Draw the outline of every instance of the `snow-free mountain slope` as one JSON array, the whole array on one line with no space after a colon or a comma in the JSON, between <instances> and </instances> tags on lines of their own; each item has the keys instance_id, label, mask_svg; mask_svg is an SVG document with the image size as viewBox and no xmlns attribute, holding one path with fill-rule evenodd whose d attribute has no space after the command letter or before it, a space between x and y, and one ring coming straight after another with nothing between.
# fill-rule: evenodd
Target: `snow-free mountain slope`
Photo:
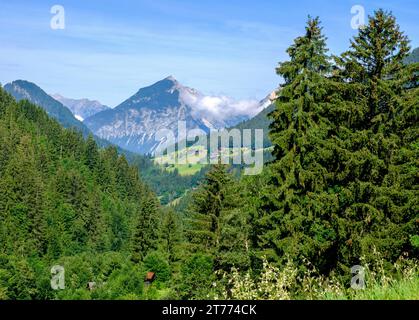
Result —
<instances>
[{"instance_id":1,"label":"snow-free mountain slope","mask_svg":"<svg viewBox=\"0 0 419 320\"><path fill-rule=\"evenodd\" d=\"M43 108L50 116L54 118L62 125L67 128L75 128L82 132L86 137L91 131L81 122L74 117L71 111L60 102L56 100L49 95L37 85L28 81L22 80L17 80L5 85L4 89L18 101L25 99Z\"/></svg>"},{"instance_id":2,"label":"snow-free mountain slope","mask_svg":"<svg viewBox=\"0 0 419 320\"><path fill-rule=\"evenodd\" d=\"M99 101L86 99L73 99L65 97L59 94L53 94L52 97L56 100L60 102L69 109L78 120L81 121L96 114L105 110L109 109L109 107L102 104Z\"/></svg>"},{"instance_id":3,"label":"snow-free mountain slope","mask_svg":"<svg viewBox=\"0 0 419 320\"><path fill-rule=\"evenodd\" d=\"M170 76L150 86L143 88L115 108L106 110L86 119L84 123L97 135L130 151L144 154L148 153L152 154L164 140L156 139L156 133L162 130L170 130L177 138L178 134L178 121L186 122L186 130L199 129L206 133L213 129L219 129L231 126L248 119L259 111L260 105L259 101L237 101L221 96L207 96L194 89L181 85L177 80Z\"/></svg>"}]
</instances>

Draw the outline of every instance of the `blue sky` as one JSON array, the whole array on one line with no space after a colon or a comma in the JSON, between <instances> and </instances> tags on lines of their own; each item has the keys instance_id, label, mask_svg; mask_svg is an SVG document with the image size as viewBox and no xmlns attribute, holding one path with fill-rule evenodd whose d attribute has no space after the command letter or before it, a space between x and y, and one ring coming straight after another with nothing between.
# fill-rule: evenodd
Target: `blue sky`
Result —
<instances>
[{"instance_id":1,"label":"blue sky","mask_svg":"<svg viewBox=\"0 0 419 320\"><path fill-rule=\"evenodd\" d=\"M262 99L277 86L280 80L275 73L277 63L287 58L285 51L295 37L303 33L307 14L321 17L331 53L340 53L347 48L350 37L356 33L350 26L352 5L364 5L367 14L381 7L394 13L401 27L411 39L413 48L419 46L418 35L419 2L415 0L370 1L324 0L316 1L260 0L256 1L238 0L146 0L118 1L96 0L10 1L0 0L0 82L4 84L15 79L25 79L36 83L49 93L59 93L67 97L96 99L110 106L115 106L133 94L140 88L151 84L169 75L176 77L181 83L195 88L207 94L226 95L238 99ZM65 30L50 29L51 8L55 3L65 7Z\"/></svg>"}]
</instances>

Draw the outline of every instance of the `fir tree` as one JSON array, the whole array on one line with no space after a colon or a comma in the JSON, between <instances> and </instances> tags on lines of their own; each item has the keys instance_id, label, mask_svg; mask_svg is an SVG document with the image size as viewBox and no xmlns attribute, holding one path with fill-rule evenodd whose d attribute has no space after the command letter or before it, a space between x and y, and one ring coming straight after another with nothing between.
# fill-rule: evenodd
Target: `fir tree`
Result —
<instances>
[{"instance_id":1,"label":"fir tree","mask_svg":"<svg viewBox=\"0 0 419 320\"><path fill-rule=\"evenodd\" d=\"M155 196L149 191L143 198L140 206L135 218L135 228L132 241L132 261L137 262L141 261L149 252L157 249L159 240L160 229L158 206Z\"/></svg>"},{"instance_id":2,"label":"fir tree","mask_svg":"<svg viewBox=\"0 0 419 320\"><path fill-rule=\"evenodd\" d=\"M161 231L161 238L163 250L167 255L169 263L172 263L179 259L179 254L181 238L181 234L180 223L179 218L176 213L173 209L169 208L164 213Z\"/></svg>"},{"instance_id":3,"label":"fir tree","mask_svg":"<svg viewBox=\"0 0 419 320\"><path fill-rule=\"evenodd\" d=\"M223 210L226 205L226 196L228 188L231 182L231 179L226 170L226 165L217 164L213 166L207 174L203 183L194 193L189 209L190 224L187 228L186 232L188 239L192 246L192 251L200 250L204 252L210 252L214 253L219 244L220 238L220 218Z\"/></svg>"},{"instance_id":4,"label":"fir tree","mask_svg":"<svg viewBox=\"0 0 419 320\"><path fill-rule=\"evenodd\" d=\"M95 169L98 165L99 161L99 153L98 148L94 139L92 135L89 135L86 142L85 158L85 162L86 164L89 168L91 170Z\"/></svg>"},{"instance_id":5,"label":"fir tree","mask_svg":"<svg viewBox=\"0 0 419 320\"><path fill-rule=\"evenodd\" d=\"M340 126L337 143L341 151L335 156L341 170L335 174L335 181L339 203L336 226L339 230L338 249L338 260L349 266L356 263L361 256L369 257L373 247L384 253L387 260L396 260L409 246L409 236L416 232L414 220L417 215L418 203L417 182L413 176L417 170L417 161L412 161L418 153L413 146L417 141L417 114L418 98L414 88L416 83L414 70L418 65L406 65L404 62L410 50L407 37L401 32L393 15L378 9L369 19L368 23L351 42L351 48L337 60L341 82L340 89L344 102L337 113L337 121Z\"/></svg>"},{"instance_id":6,"label":"fir tree","mask_svg":"<svg viewBox=\"0 0 419 320\"><path fill-rule=\"evenodd\" d=\"M205 253L213 257L215 270L223 269L228 271L232 266L239 267L248 267L249 249L248 233L249 228L247 215L241 210L240 201L241 185L234 181L230 173L227 172L227 166L220 164L213 166L206 175L205 179L201 185L192 195L192 201L188 209L188 215L185 231L189 246L191 252Z\"/></svg>"},{"instance_id":7,"label":"fir tree","mask_svg":"<svg viewBox=\"0 0 419 320\"><path fill-rule=\"evenodd\" d=\"M285 81L279 92L275 110L269 115L272 119L270 138L275 147L273 153L275 159L269 169L267 186L263 192L258 215L253 217L255 226L260 232L256 239L256 246L262 249L261 253L275 260L287 259L287 255L301 261L305 257L321 267L330 267L328 257L333 250L336 234L332 224L331 210L334 204L329 202L329 208L324 208L325 200L321 195L329 186L328 168L332 153L333 142L329 140L333 127L326 115L330 106L330 79L331 65L327 54L326 39L323 35L318 18L309 18L304 36L298 37L287 51L291 60L279 65L277 72Z\"/></svg>"}]
</instances>

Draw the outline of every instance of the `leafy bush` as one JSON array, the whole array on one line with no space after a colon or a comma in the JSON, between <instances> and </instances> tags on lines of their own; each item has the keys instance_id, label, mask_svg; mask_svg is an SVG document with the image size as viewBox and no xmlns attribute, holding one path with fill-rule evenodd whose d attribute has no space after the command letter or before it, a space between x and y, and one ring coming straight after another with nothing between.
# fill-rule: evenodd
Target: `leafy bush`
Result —
<instances>
[{"instance_id":1,"label":"leafy bush","mask_svg":"<svg viewBox=\"0 0 419 320\"><path fill-rule=\"evenodd\" d=\"M145 258L143 262L144 264L144 268L146 272L154 272L156 275L156 281L165 283L169 281L171 276L171 273L169 265L167 261L164 257L162 253L158 252L150 252Z\"/></svg>"},{"instance_id":2,"label":"leafy bush","mask_svg":"<svg viewBox=\"0 0 419 320\"><path fill-rule=\"evenodd\" d=\"M179 292L182 299L208 299L210 290L215 278L213 271L213 259L209 256L202 254L195 254L188 258L185 262L181 269L181 277L179 281Z\"/></svg>"}]
</instances>

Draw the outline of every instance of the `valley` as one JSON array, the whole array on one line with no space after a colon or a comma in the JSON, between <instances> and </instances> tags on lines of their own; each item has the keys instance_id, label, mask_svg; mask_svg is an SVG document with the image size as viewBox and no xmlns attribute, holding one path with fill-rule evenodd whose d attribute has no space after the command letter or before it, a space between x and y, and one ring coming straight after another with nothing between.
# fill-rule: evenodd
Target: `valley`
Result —
<instances>
[{"instance_id":1,"label":"valley","mask_svg":"<svg viewBox=\"0 0 419 320\"><path fill-rule=\"evenodd\" d=\"M78 54L81 65L59 62L63 69L56 78L70 79L47 84L52 94L29 80L15 80L0 87L0 300L317 300L357 300L396 299L417 300L419 296L419 162L419 54L402 28L409 25L407 17L400 25L392 11L377 9L367 17L367 22L357 29L341 28L349 38L342 52L329 52L337 35L331 27L336 19L326 15L324 26L319 17L310 16L285 33L274 28L275 40L293 34L283 47L283 55L278 65L269 67L278 75L278 88L264 98L235 99L222 94L207 94L182 84L171 75L156 82L154 69L167 60L175 66L169 72L179 70L171 60L176 51L172 42L158 55L147 55L151 70L135 69L131 61L152 48L144 46L121 59L113 50L131 51L126 46L136 44L128 34L109 35L106 41L91 41L98 29L84 30L82 39L77 37L77 25L71 25L58 36L57 30L40 31L39 46L46 37L71 48L96 49L109 55ZM234 31L234 37L221 39L217 47L223 54L232 56L227 64L218 51L215 64L225 78L230 65L243 67L249 77L263 64L250 66L251 47L244 62L226 45L256 25L248 25ZM188 54L200 57L183 63L183 69L190 72L198 64L203 67L210 62L199 38L195 40L195 50ZM102 98L118 96L104 90L115 87L126 93L113 107L102 104ZM147 37L147 44L166 42L142 29L135 29L135 37ZM169 302L163 313L194 315L195 309L174 309L175 303ZM17 62L3 69L18 76L25 65L16 53ZM229 90L256 92L237 79ZM183 78L209 83L199 68L200 76ZM99 97L76 98L87 92L99 92ZM32 69L42 79L37 56ZM88 88L70 76L76 70ZM139 70L151 81L136 81ZM178 8L170 7L170 16L179 15ZM264 50L260 41L256 51ZM19 48L19 36L13 46ZM264 53L258 59L266 63ZM61 90L76 93L74 97Z\"/></svg>"}]
</instances>

